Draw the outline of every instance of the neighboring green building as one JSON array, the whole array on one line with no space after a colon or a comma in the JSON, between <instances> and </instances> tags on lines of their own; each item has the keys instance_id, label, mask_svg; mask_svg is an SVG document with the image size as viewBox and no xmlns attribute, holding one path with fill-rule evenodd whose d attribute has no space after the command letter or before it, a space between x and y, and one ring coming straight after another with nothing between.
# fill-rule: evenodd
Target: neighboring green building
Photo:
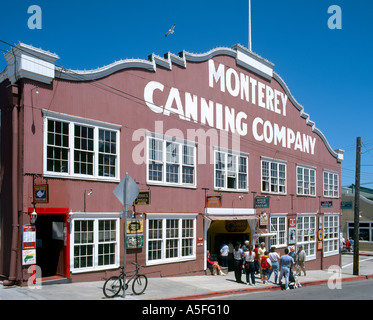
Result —
<instances>
[{"instance_id":1,"label":"neighboring green building","mask_svg":"<svg viewBox=\"0 0 373 320\"><path fill-rule=\"evenodd\" d=\"M360 211L359 240L360 238L359 247L359 251L373 251L373 189L366 188L364 187L360 187ZM354 207L355 199L354 184L349 187L342 187L342 200L341 204L342 214L342 225L343 237L347 239L354 236Z\"/></svg>"}]
</instances>

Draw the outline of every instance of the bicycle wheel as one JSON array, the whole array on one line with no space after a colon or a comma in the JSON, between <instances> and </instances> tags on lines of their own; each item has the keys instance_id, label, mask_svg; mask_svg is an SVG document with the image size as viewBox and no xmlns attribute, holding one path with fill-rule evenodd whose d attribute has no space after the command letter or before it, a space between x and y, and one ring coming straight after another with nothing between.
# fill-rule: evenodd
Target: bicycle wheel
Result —
<instances>
[{"instance_id":1,"label":"bicycle wheel","mask_svg":"<svg viewBox=\"0 0 373 320\"><path fill-rule=\"evenodd\" d=\"M139 295L143 293L145 290L147 286L148 282L147 277L144 275L137 275L135 279L133 281L132 288L133 292L135 295Z\"/></svg>"},{"instance_id":2,"label":"bicycle wheel","mask_svg":"<svg viewBox=\"0 0 373 320\"><path fill-rule=\"evenodd\" d=\"M113 276L109 278L108 278L105 283L103 287L103 292L106 297L111 298L115 297L120 291L122 287L122 281L121 277L117 276Z\"/></svg>"}]
</instances>

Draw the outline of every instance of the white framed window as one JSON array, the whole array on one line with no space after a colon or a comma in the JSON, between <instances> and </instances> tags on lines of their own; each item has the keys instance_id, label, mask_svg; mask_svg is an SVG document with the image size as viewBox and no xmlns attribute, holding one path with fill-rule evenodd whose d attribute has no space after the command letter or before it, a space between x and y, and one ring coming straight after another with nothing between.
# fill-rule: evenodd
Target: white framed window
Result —
<instances>
[{"instance_id":1,"label":"white framed window","mask_svg":"<svg viewBox=\"0 0 373 320\"><path fill-rule=\"evenodd\" d=\"M271 247L274 246L278 248L281 247L286 246L287 242L287 216L285 215L271 215L270 220L270 232L272 233L276 233L276 235L271 237L270 242Z\"/></svg>"},{"instance_id":2,"label":"white framed window","mask_svg":"<svg viewBox=\"0 0 373 320\"><path fill-rule=\"evenodd\" d=\"M302 196L316 196L316 169L314 168L309 167L300 165L297 165L297 195Z\"/></svg>"},{"instance_id":3,"label":"white framed window","mask_svg":"<svg viewBox=\"0 0 373 320\"><path fill-rule=\"evenodd\" d=\"M304 250L306 254L307 260L316 259L316 214L307 215L299 214L297 216L297 246L302 245Z\"/></svg>"},{"instance_id":4,"label":"white framed window","mask_svg":"<svg viewBox=\"0 0 373 320\"><path fill-rule=\"evenodd\" d=\"M261 179L262 183L261 184L262 192L265 193L282 194L286 194L286 162L272 159L262 158L261 161Z\"/></svg>"},{"instance_id":5,"label":"white framed window","mask_svg":"<svg viewBox=\"0 0 373 320\"><path fill-rule=\"evenodd\" d=\"M225 151L217 148L214 152L214 183L215 189L223 190L236 191L241 191L245 192L248 191L248 154L239 153L232 151Z\"/></svg>"},{"instance_id":6,"label":"white framed window","mask_svg":"<svg viewBox=\"0 0 373 320\"><path fill-rule=\"evenodd\" d=\"M49 111L43 110L44 118L44 176L61 177L94 180L102 180L119 181L120 163L119 155L120 137L120 126Z\"/></svg>"},{"instance_id":7,"label":"white framed window","mask_svg":"<svg viewBox=\"0 0 373 320\"><path fill-rule=\"evenodd\" d=\"M323 248L324 256L334 255L339 253L339 214L324 214L323 233Z\"/></svg>"},{"instance_id":8,"label":"white framed window","mask_svg":"<svg viewBox=\"0 0 373 320\"><path fill-rule=\"evenodd\" d=\"M183 214L179 215L169 214L147 214L147 247L146 256L147 265L149 265L176 262L196 259L196 214Z\"/></svg>"},{"instance_id":9,"label":"white framed window","mask_svg":"<svg viewBox=\"0 0 373 320\"><path fill-rule=\"evenodd\" d=\"M188 187L196 187L196 144L171 138L158 137L157 135L151 134L147 136L147 182L151 184L157 184L177 186Z\"/></svg>"},{"instance_id":10,"label":"white framed window","mask_svg":"<svg viewBox=\"0 0 373 320\"><path fill-rule=\"evenodd\" d=\"M334 198L338 198L339 196L339 177L338 173L330 171L324 170L324 196L327 197Z\"/></svg>"},{"instance_id":11,"label":"white framed window","mask_svg":"<svg viewBox=\"0 0 373 320\"><path fill-rule=\"evenodd\" d=\"M361 221L359 224L359 241L365 242L369 242L373 243L373 222L371 221ZM347 227L348 229L347 236L348 240L351 236L353 240L354 238L354 222L347 222Z\"/></svg>"},{"instance_id":12,"label":"white framed window","mask_svg":"<svg viewBox=\"0 0 373 320\"><path fill-rule=\"evenodd\" d=\"M109 269L118 267L120 254L119 241L119 219L118 214L91 214L72 214L73 218L71 224L71 245L70 249L71 255L71 259L70 263L72 272L75 273Z\"/></svg>"}]
</instances>

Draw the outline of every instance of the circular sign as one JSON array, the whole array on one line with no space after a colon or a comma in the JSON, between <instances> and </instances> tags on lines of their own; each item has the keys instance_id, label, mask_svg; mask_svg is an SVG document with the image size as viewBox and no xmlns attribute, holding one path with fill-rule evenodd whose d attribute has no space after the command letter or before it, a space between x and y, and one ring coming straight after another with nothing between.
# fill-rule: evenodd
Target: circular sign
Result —
<instances>
[{"instance_id":1,"label":"circular sign","mask_svg":"<svg viewBox=\"0 0 373 320\"><path fill-rule=\"evenodd\" d=\"M323 238L323 231L320 229L318 232L318 239L321 241Z\"/></svg>"}]
</instances>

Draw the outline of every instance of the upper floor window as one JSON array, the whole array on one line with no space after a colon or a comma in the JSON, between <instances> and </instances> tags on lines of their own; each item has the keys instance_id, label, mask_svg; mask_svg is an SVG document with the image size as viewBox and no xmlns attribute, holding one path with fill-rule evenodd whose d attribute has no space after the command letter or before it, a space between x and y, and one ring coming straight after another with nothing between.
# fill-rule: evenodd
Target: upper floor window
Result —
<instances>
[{"instance_id":1,"label":"upper floor window","mask_svg":"<svg viewBox=\"0 0 373 320\"><path fill-rule=\"evenodd\" d=\"M339 196L339 178L338 173L324 170L324 196L327 197L338 198Z\"/></svg>"},{"instance_id":2,"label":"upper floor window","mask_svg":"<svg viewBox=\"0 0 373 320\"><path fill-rule=\"evenodd\" d=\"M119 126L104 123L56 113L46 110L44 120L44 174L62 177L73 177L87 179L119 180Z\"/></svg>"},{"instance_id":3,"label":"upper floor window","mask_svg":"<svg viewBox=\"0 0 373 320\"><path fill-rule=\"evenodd\" d=\"M265 192L279 194L286 194L286 163L278 160L262 158L261 162L262 176L262 192Z\"/></svg>"},{"instance_id":4,"label":"upper floor window","mask_svg":"<svg viewBox=\"0 0 373 320\"><path fill-rule=\"evenodd\" d=\"M215 162L214 169L215 179L215 188L218 189L228 190L247 191L248 189L248 156L240 153L235 153L231 151L214 150L215 156L214 158Z\"/></svg>"},{"instance_id":5,"label":"upper floor window","mask_svg":"<svg viewBox=\"0 0 373 320\"><path fill-rule=\"evenodd\" d=\"M188 186L192 187L196 186L196 146L193 144L172 139L162 139L152 135L148 136L147 151L148 155L147 162L147 180L151 183L167 184L179 186Z\"/></svg>"},{"instance_id":6,"label":"upper floor window","mask_svg":"<svg viewBox=\"0 0 373 320\"><path fill-rule=\"evenodd\" d=\"M313 168L298 165L297 168L297 195L306 196L316 196L316 170Z\"/></svg>"}]
</instances>

